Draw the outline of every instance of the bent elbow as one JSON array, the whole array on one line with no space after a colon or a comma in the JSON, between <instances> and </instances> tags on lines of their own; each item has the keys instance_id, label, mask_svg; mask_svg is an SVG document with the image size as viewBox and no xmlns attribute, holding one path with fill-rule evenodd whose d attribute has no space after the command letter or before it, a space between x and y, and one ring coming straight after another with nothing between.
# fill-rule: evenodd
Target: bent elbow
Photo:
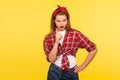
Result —
<instances>
[{"instance_id":1,"label":"bent elbow","mask_svg":"<svg viewBox=\"0 0 120 80\"><path fill-rule=\"evenodd\" d=\"M56 61L54 60L49 60L50 63L54 63Z\"/></svg>"},{"instance_id":2,"label":"bent elbow","mask_svg":"<svg viewBox=\"0 0 120 80\"><path fill-rule=\"evenodd\" d=\"M57 60L55 59L50 59L49 57L49 62L51 63L53 63Z\"/></svg>"},{"instance_id":3,"label":"bent elbow","mask_svg":"<svg viewBox=\"0 0 120 80\"><path fill-rule=\"evenodd\" d=\"M98 51L98 49L96 48L94 53L96 54Z\"/></svg>"},{"instance_id":4,"label":"bent elbow","mask_svg":"<svg viewBox=\"0 0 120 80\"><path fill-rule=\"evenodd\" d=\"M94 50L89 53L91 53L95 55L96 55L97 51L98 52L97 48L95 49Z\"/></svg>"}]
</instances>

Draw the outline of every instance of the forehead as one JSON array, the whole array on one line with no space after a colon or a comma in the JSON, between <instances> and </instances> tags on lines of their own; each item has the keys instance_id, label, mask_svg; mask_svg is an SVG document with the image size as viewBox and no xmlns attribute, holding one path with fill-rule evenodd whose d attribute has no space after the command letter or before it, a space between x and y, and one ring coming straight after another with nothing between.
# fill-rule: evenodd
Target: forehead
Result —
<instances>
[{"instance_id":1,"label":"forehead","mask_svg":"<svg viewBox=\"0 0 120 80\"><path fill-rule=\"evenodd\" d=\"M56 15L56 20L67 19L66 15Z\"/></svg>"}]
</instances>

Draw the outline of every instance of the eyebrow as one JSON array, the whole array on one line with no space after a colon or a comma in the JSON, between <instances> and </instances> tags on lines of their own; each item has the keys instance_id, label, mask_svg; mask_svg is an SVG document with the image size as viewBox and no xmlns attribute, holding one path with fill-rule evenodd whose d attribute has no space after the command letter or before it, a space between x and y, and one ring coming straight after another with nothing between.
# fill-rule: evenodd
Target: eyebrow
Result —
<instances>
[{"instance_id":1,"label":"eyebrow","mask_svg":"<svg viewBox=\"0 0 120 80\"><path fill-rule=\"evenodd\" d=\"M56 21L61 21L59 19ZM62 20L66 20L68 19L64 19Z\"/></svg>"}]
</instances>

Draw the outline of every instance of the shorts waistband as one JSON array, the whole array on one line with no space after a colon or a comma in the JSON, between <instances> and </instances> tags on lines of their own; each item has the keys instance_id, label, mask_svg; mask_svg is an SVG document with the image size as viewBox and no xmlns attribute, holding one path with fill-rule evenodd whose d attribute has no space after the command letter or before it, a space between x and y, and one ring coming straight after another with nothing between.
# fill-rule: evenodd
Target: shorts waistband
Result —
<instances>
[{"instance_id":1,"label":"shorts waistband","mask_svg":"<svg viewBox=\"0 0 120 80\"><path fill-rule=\"evenodd\" d=\"M50 65L55 67L54 68L61 70L62 70L62 69L53 63ZM73 72L74 68L73 66L73 68L69 68L68 71L71 71L72 70Z\"/></svg>"}]
</instances>

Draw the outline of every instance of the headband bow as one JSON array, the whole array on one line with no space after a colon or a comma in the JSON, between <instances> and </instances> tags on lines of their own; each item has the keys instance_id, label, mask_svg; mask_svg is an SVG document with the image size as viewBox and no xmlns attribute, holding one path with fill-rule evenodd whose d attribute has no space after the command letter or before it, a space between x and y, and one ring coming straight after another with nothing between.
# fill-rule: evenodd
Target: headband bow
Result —
<instances>
[{"instance_id":1,"label":"headband bow","mask_svg":"<svg viewBox=\"0 0 120 80\"><path fill-rule=\"evenodd\" d=\"M57 13L60 12L65 12L63 13L68 14L68 12L65 7L60 7L62 6L57 5L58 9L55 10L52 15L52 18L54 18Z\"/></svg>"}]
</instances>

